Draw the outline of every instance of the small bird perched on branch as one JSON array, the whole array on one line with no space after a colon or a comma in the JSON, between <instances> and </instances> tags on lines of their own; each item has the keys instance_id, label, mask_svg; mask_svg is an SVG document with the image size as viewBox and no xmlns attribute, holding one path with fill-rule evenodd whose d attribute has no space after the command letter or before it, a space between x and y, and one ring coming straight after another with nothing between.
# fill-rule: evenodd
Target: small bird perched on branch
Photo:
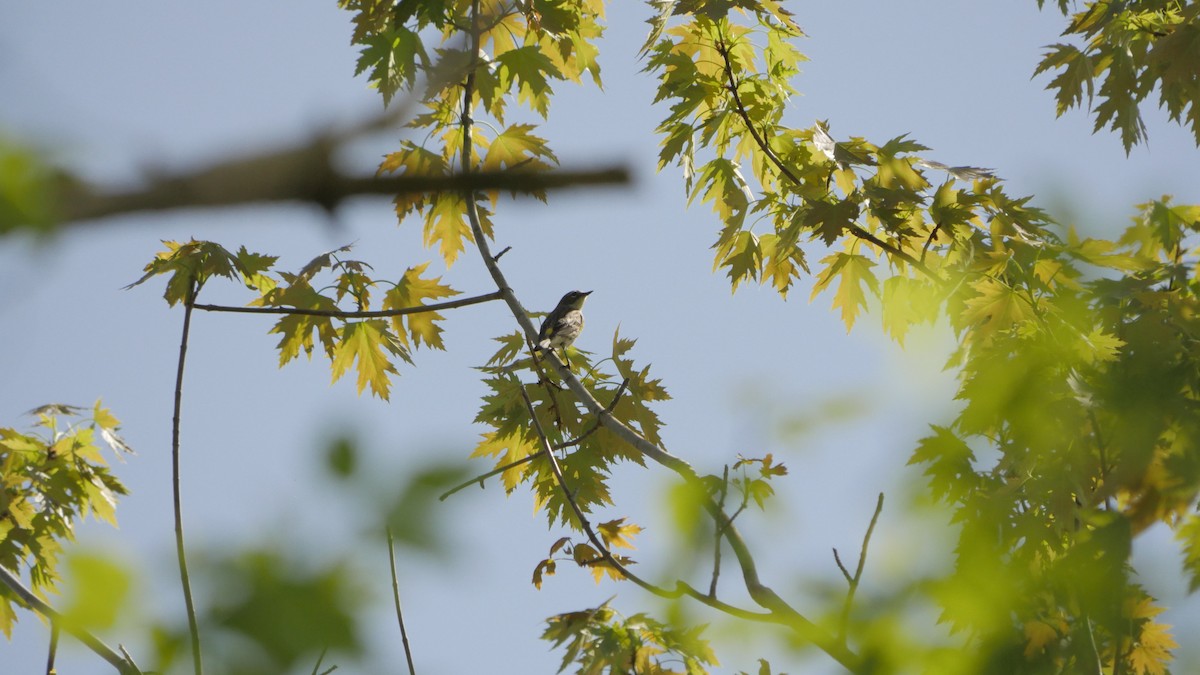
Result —
<instances>
[{"instance_id":1,"label":"small bird perched on branch","mask_svg":"<svg viewBox=\"0 0 1200 675\"><path fill-rule=\"evenodd\" d=\"M537 349L542 350L562 349L565 357L565 351L575 340L582 331L584 324L584 317L581 310L587 296L592 292L571 291L564 295L555 308L544 320L539 331Z\"/></svg>"}]
</instances>

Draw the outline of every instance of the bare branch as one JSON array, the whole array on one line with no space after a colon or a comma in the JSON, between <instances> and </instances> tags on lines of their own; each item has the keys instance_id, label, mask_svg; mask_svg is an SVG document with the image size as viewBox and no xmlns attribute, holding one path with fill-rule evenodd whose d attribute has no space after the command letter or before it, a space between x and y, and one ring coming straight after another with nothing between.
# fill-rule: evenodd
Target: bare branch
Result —
<instances>
[{"instance_id":1,"label":"bare branch","mask_svg":"<svg viewBox=\"0 0 1200 675\"><path fill-rule=\"evenodd\" d=\"M884 493L881 492L878 497L876 506L872 517L863 539L857 566L853 576L849 574L839 557L836 549L834 549L834 556L838 566L846 577L849 583L849 587L842 612L840 633L843 642L846 638L848 627L850 610L863 574L869 542L871 538L884 504Z\"/></svg>"},{"instance_id":2,"label":"bare branch","mask_svg":"<svg viewBox=\"0 0 1200 675\"><path fill-rule=\"evenodd\" d=\"M393 533L389 525L386 530L392 586L394 604L397 617L408 668L410 675L416 675L409 641L404 620L399 592Z\"/></svg>"}]
</instances>

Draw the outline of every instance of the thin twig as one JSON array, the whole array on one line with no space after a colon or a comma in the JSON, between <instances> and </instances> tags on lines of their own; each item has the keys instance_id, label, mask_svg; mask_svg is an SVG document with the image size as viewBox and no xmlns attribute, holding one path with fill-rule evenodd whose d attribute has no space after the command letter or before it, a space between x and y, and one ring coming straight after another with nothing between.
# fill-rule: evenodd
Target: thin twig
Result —
<instances>
[{"instance_id":1,"label":"thin twig","mask_svg":"<svg viewBox=\"0 0 1200 675\"><path fill-rule=\"evenodd\" d=\"M173 505L177 559L188 620L195 675L202 675L203 671L199 631L186 560L182 514L180 468L180 430L183 383L190 325L194 302L199 286L195 279L191 279L185 300L184 315L175 386L172 431L172 469Z\"/></svg>"},{"instance_id":2,"label":"thin twig","mask_svg":"<svg viewBox=\"0 0 1200 675\"><path fill-rule=\"evenodd\" d=\"M337 318L380 318L437 311L472 305L502 299L502 294L498 291L487 294L438 303L396 309L364 311L329 310L286 307L261 307L231 306L204 304L193 304L195 309L213 312L298 315L332 317Z\"/></svg>"},{"instance_id":3,"label":"thin twig","mask_svg":"<svg viewBox=\"0 0 1200 675\"><path fill-rule=\"evenodd\" d=\"M716 529L714 539L714 556L713 569L709 591L710 596L715 597L720 572L721 556L721 541L724 533L723 530ZM728 494L729 472L729 467L727 463L723 469L722 483L720 493L718 499L718 507L724 509L726 499Z\"/></svg>"},{"instance_id":4,"label":"thin twig","mask_svg":"<svg viewBox=\"0 0 1200 675\"><path fill-rule=\"evenodd\" d=\"M87 630L75 624L68 622L63 627L66 631L115 668L123 675L141 675L141 672L132 661L124 658ZM43 616L55 626L60 625L62 617L60 613L40 598L22 583L18 576L5 567L0 566L0 582L11 590L25 607Z\"/></svg>"},{"instance_id":5,"label":"thin twig","mask_svg":"<svg viewBox=\"0 0 1200 675\"><path fill-rule=\"evenodd\" d=\"M876 506L872 517L863 539L858 562L856 569L851 578L834 548L834 556L838 566L846 576L849 583L849 587L841 616L841 637L844 643L847 636L849 616L856 593L861 581L866 559L869 542L871 538L884 504L884 493L881 492L878 497Z\"/></svg>"},{"instance_id":6,"label":"thin twig","mask_svg":"<svg viewBox=\"0 0 1200 675\"><path fill-rule=\"evenodd\" d=\"M443 501L450 496L468 487L477 483L483 488L486 479L504 472L508 470L532 461L541 456L542 451L537 452L501 466L457 485L439 496L439 501Z\"/></svg>"},{"instance_id":7,"label":"thin twig","mask_svg":"<svg viewBox=\"0 0 1200 675\"><path fill-rule=\"evenodd\" d=\"M942 227L942 222L937 222L927 238L922 250L920 259L923 264L927 253L929 249Z\"/></svg>"},{"instance_id":8,"label":"thin twig","mask_svg":"<svg viewBox=\"0 0 1200 675\"><path fill-rule=\"evenodd\" d=\"M55 663L60 629L58 621L51 621L51 631L48 649L46 672L47 675L55 675Z\"/></svg>"},{"instance_id":9,"label":"thin twig","mask_svg":"<svg viewBox=\"0 0 1200 675\"><path fill-rule=\"evenodd\" d=\"M408 668L410 675L415 675L415 669L408 637L403 616L398 584L398 577L395 557L393 533L389 525L386 530L392 583L393 599Z\"/></svg>"},{"instance_id":10,"label":"thin twig","mask_svg":"<svg viewBox=\"0 0 1200 675\"><path fill-rule=\"evenodd\" d=\"M512 249L512 246L507 246L499 252L493 256L493 261L496 262L504 255Z\"/></svg>"}]
</instances>

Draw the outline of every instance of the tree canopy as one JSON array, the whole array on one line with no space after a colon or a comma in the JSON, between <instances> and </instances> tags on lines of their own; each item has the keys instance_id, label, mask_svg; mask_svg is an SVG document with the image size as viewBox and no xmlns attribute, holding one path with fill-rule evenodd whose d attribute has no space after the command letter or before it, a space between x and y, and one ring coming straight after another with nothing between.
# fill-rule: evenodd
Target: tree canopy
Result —
<instances>
[{"instance_id":1,"label":"tree canopy","mask_svg":"<svg viewBox=\"0 0 1200 675\"><path fill-rule=\"evenodd\" d=\"M382 262L346 246L284 269L274 254L202 240L169 241L132 285L157 285L183 318L174 401L175 510L179 569L190 623L158 657L189 651L195 671L201 670L201 628L239 632L258 645L257 663L285 669L309 663L315 643L351 653L360 648L345 601L353 593L346 570L274 575L275 559L252 556L234 565L251 590L231 602L193 609L179 501L180 420L186 349L195 311L270 315L281 367L303 355L328 360L331 380L352 379L357 392L390 402L422 350L443 350L454 309L501 302L509 320L486 363L477 364L483 394L474 421L483 431L470 456L491 467L472 477L442 475L418 480L382 518L384 529L408 532L415 514L465 486L497 479L507 493L527 493L550 527L561 531L531 572L535 587L558 584L559 565L573 565L620 594L671 600L670 611L623 614L609 602L548 617L543 637L563 652L562 669L585 673L710 672L722 646L697 617L700 608L783 634L848 672L1086 672L1167 673L1177 641L1131 562L1140 537L1157 525L1173 532L1191 592L1200 586L1199 354L1196 347L1200 209L1165 196L1132 206L1130 226L1112 239L1056 219L990 169L942 164L911 134L883 140L841 135L834 119L790 126L801 62L803 14L771 0L653 1L641 63L657 82L659 170L679 173L690 204L712 209L712 267L734 291L757 284L785 298L807 277L816 306L829 305L850 333L871 320L902 348L919 328L943 324L953 336L957 409L906 451L925 502L947 517L957 543L944 571L873 595L858 592L873 567L868 548L885 499L881 494L857 557L834 555L847 587L820 600L789 592L792 580L759 575L771 546L741 532L748 521L771 512L784 477L804 460L746 451L717 466L699 466L665 442L667 384L633 353L636 340L619 330L560 356L531 349L538 321L509 281L502 213L521 194L553 204L559 159L543 131L557 87L602 82L600 48L606 5L599 0L423 0L412 2L345 0L360 56L357 66L389 106L410 106L406 136L380 161L377 178L434 182L395 185L394 212L402 228L418 227L437 266L416 257ZM1047 79L1061 113L1084 106L1098 129L1114 130L1128 153L1147 140L1143 108L1152 97L1200 142L1200 3L1152 1L1070 4L1053 5L1065 17L1064 43L1048 47L1034 73ZM30 587L45 600L57 581L56 556L76 520L90 513L112 521L116 496L125 492L95 447L95 435L123 453L115 416L98 402L92 409L43 405L34 430L2 429L5 513L0 567L28 571ZM0 229L44 228L105 210L96 203L162 203L103 192L14 147L5 149ZM657 472L668 487L683 557L706 563L638 571L645 530L614 495L616 478L631 469ZM334 209L348 183L326 174L307 191L276 191ZM306 645L288 637L276 618L286 611L322 616ZM476 293L453 289L444 276L468 263L486 271L489 287ZM200 176L181 176L144 190L181 192L189 206ZM241 304L209 303L211 288L232 282L244 290ZM10 631L18 607L36 603L3 595L0 625ZM69 615L54 624L80 630L89 621ZM101 653L133 673L132 657ZM758 673L788 667L762 659ZM309 604L292 608L298 589Z\"/></svg>"}]
</instances>

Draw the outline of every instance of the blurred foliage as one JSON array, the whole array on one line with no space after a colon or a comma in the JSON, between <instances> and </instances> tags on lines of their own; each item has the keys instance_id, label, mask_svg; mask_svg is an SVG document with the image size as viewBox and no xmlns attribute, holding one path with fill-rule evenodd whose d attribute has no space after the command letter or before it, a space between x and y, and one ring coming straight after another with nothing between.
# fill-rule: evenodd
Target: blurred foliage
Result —
<instances>
[{"instance_id":1,"label":"blurred foliage","mask_svg":"<svg viewBox=\"0 0 1200 675\"><path fill-rule=\"evenodd\" d=\"M39 154L28 148L23 147L0 135L0 235L24 229L42 233L48 233L56 221L53 205L53 186L58 178L54 172L42 162Z\"/></svg>"},{"instance_id":2,"label":"blurred foliage","mask_svg":"<svg viewBox=\"0 0 1200 675\"><path fill-rule=\"evenodd\" d=\"M42 598L56 589L62 577L58 561L65 543L73 540L77 522L88 515L116 526L116 499L128 491L111 472L103 455L102 444L119 456L132 452L118 434L119 420L98 401L90 408L51 403L29 411L36 419L33 430L24 433L12 428L0 428L0 566L19 574L27 568L32 590ZM70 621L105 624L109 616L91 600L79 595L68 613ZM14 597L0 592L0 629L9 637L17 617ZM112 593L118 593L117 582L108 569L81 560L71 567L76 576L86 579L91 572L113 581Z\"/></svg>"}]
</instances>

